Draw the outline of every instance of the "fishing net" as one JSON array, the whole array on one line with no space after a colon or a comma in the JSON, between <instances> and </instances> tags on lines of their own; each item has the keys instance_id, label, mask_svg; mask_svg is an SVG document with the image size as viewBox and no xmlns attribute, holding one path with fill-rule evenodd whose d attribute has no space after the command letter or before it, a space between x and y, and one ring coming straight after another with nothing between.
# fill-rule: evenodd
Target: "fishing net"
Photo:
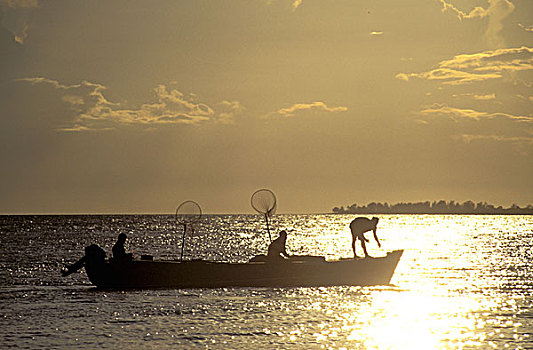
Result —
<instances>
[{"instance_id":1,"label":"fishing net","mask_svg":"<svg viewBox=\"0 0 533 350\"><path fill-rule=\"evenodd\" d=\"M186 201L177 206L175 218L177 223L183 225L192 225L196 224L200 221L202 214L201 208L197 202L191 201Z\"/></svg>"},{"instance_id":2,"label":"fishing net","mask_svg":"<svg viewBox=\"0 0 533 350\"><path fill-rule=\"evenodd\" d=\"M274 194L271 190L265 189L260 189L253 193L251 200L251 206L258 212L264 215L272 216L275 212L277 204L276 198Z\"/></svg>"},{"instance_id":3,"label":"fishing net","mask_svg":"<svg viewBox=\"0 0 533 350\"><path fill-rule=\"evenodd\" d=\"M182 242L180 260L181 261L183 260L183 256L185 244L185 237L189 227L190 231L191 238L194 234L194 229L195 225L199 223L202 215L202 210L198 203L191 201L185 201L178 206L176 210L175 218L178 225L183 225Z\"/></svg>"},{"instance_id":4,"label":"fishing net","mask_svg":"<svg viewBox=\"0 0 533 350\"><path fill-rule=\"evenodd\" d=\"M269 237L271 243L272 241L269 226L269 217L275 214L275 211L277 206L277 202L276 198L274 194L271 190L265 189L260 189L253 193L251 199L251 206L259 213L263 214L265 218L267 230Z\"/></svg>"}]
</instances>

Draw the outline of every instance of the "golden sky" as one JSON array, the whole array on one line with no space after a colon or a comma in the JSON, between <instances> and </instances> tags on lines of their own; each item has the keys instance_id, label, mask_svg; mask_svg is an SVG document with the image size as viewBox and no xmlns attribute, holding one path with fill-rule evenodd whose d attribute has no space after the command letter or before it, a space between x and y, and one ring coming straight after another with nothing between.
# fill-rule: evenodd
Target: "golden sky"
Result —
<instances>
[{"instance_id":1,"label":"golden sky","mask_svg":"<svg viewBox=\"0 0 533 350\"><path fill-rule=\"evenodd\" d=\"M532 204L533 198L533 0L362 0L305 0L77 1L1 0L0 59L1 182L0 187L0 213L170 213L184 200L196 200L207 213L252 213L248 200L255 189L268 187L278 195L279 212L329 212L332 207L354 203L440 200L487 201L496 205Z\"/></svg>"}]
</instances>

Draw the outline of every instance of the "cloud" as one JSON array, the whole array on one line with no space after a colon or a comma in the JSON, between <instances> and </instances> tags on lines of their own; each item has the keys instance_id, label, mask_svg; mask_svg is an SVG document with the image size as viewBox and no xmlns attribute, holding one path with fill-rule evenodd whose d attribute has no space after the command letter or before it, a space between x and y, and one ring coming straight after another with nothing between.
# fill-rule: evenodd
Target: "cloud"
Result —
<instances>
[{"instance_id":1,"label":"cloud","mask_svg":"<svg viewBox=\"0 0 533 350\"><path fill-rule=\"evenodd\" d=\"M533 70L533 48L525 47L494 50L471 54L458 55L449 60L441 61L436 68L428 72L416 73L400 73L396 75L397 79L407 81L411 78L442 81L443 84L454 85L468 84L493 79L498 79L503 77L505 73L512 73L529 70Z\"/></svg>"},{"instance_id":2,"label":"cloud","mask_svg":"<svg viewBox=\"0 0 533 350\"><path fill-rule=\"evenodd\" d=\"M0 3L3 6L11 8L35 8L39 7L39 3L38 0L1 0Z\"/></svg>"},{"instance_id":3,"label":"cloud","mask_svg":"<svg viewBox=\"0 0 533 350\"><path fill-rule=\"evenodd\" d=\"M481 7L476 7L473 9L468 13L464 12L460 10L452 4L447 2L446 0L440 0L441 4L443 5L442 12L450 11L456 14L459 20L476 18L480 18L484 17L488 15L488 11L485 9Z\"/></svg>"},{"instance_id":4,"label":"cloud","mask_svg":"<svg viewBox=\"0 0 533 350\"><path fill-rule=\"evenodd\" d=\"M490 119L494 119L498 118L516 122L533 123L533 116L523 116L497 112L498 113L490 113L481 111L477 111L472 109L466 109L451 107L444 105L436 104L428 108L421 110L420 113L427 116L432 115L437 115L446 116L452 118L452 119L463 118L475 120Z\"/></svg>"},{"instance_id":5,"label":"cloud","mask_svg":"<svg viewBox=\"0 0 533 350\"><path fill-rule=\"evenodd\" d=\"M23 23L22 29L13 33L15 42L22 45L27 37L28 35L28 30L29 26L27 23Z\"/></svg>"},{"instance_id":6,"label":"cloud","mask_svg":"<svg viewBox=\"0 0 533 350\"><path fill-rule=\"evenodd\" d=\"M495 92L491 94L481 95L475 95L474 93L473 98L476 100L495 100L496 98Z\"/></svg>"},{"instance_id":7,"label":"cloud","mask_svg":"<svg viewBox=\"0 0 533 350\"><path fill-rule=\"evenodd\" d=\"M403 81L409 81L409 78L411 77L415 77L418 75L415 73L408 74L404 73L399 73L394 77L396 78Z\"/></svg>"},{"instance_id":8,"label":"cloud","mask_svg":"<svg viewBox=\"0 0 533 350\"><path fill-rule=\"evenodd\" d=\"M451 3L445 0L440 0L443 6L442 11L445 12L449 11L455 13L459 20L481 18L487 18L485 32L485 39L490 46L494 48L500 48L505 46L505 42L501 34L504 19L510 15L514 11L515 7L509 0L487 0L488 5L487 8L479 7L480 6L474 8L468 13L460 10Z\"/></svg>"},{"instance_id":9,"label":"cloud","mask_svg":"<svg viewBox=\"0 0 533 350\"><path fill-rule=\"evenodd\" d=\"M443 84L450 85L458 85L465 84L493 79L497 79L502 77L502 74L492 73L485 73L481 74L477 73L472 73L450 69L444 68L438 68L427 72L419 73L412 73L408 74L402 73L397 74L396 78L401 80L408 81L412 77L428 80L435 80L442 81Z\"/></svg>"},{"instance_id":10,"label":"cloud","mask_svg":"<svg viewBox=\"0 0 533 350\"><path fill-rule=\"evenodd\" d=\"M426 125L437 123L441 129L443 124L438 122L440 118L445 118L454 122L453 130L459 132L451 135L452 138L468 143L482 140L494 142L508 142L518 147L517 151L524 155L530 154L532 150L530 147L533 143L533 116L517 115L501 112L492 113L468 108L462 108L452 107L441 104L435 104L432 106L421 110L419 114L431 120L425 120ZM421 124L419 120L415 120L416 123ZM438 118L437 120L429 117L434 117Z\"/></svg>"},{"instance_id":11,"label":"cloud","mask_svg":"<svg viewBox=\"0 0 533 350\"><path fill-rule=\"evenodd\" d=\"M105 97L104 93L107 88L100 84L84 81L78 84L65 85L55 80L42 77L24 78L15 81L27 83L34 85L47 85L59 92L61 101L74 113L74 118L58 129L64 131L74 131L107 130L126 125L132 126L137 125L154 127L158 125L183 124L195 125L213 120L228 123L243 108L238 101L224 101L220 103L220 113L216 113L209 105L193 101L195 95L186 96L177 89L172 89L164 85L160 85L153 89L153 101L142 104L135 108L125 108L121 104L110 101Z\"/></svg>"},{"instance_id":12,"label":"cloud","mask_svg":"<svg viewBox=\"0 0 533 350\"><path fill-rule=\"evenodd\" d=\"M57 98L70 112L70 117L59 126L57 130L72 132L77 132L114 129L126 126L143 126L147 128L152 128L178 124L198 125L206 123L229 124L234 124L237 117L246 109L239 101L229 100L224 100L211 106L197 101L195 93L186 95L180 91L163 84L154 87L151 101L132 107L127 108L120 103L108 100L104 93L108 88L101 84L84 81L77 84L65 85L56 80L42 77L16 79L16 82L34 85L47 86L57 93ZM341 106L331 107L322 102L316 102L295 104L289 107L280 109L263 117L274 117L287 118L306 113L333 113L347 111L347 107Z\"/></svg>"},{"instance_id":13,"label":"cloud","mask_svg":"<svg viewBox=\"0 0 533 350\"><path fill-rule=\"evenodd\" d=\"M293 9L294 10L295 10L302 4L303 0L294 0L292 5Z\"/></svg>"},{"instance_id":14,"label":"cloud","mask_svg":"<svg viewBox=\"0 0 533 350\"><path fill-rule=\"evenodd\" d=\"M0 7L1 11L0 20L2 25L7 31L11 33L13 39L17 44L22 45L28 36L29 24L29 14L31 10L39 7L39 2L36 0L0 0Z\"/></svg>"},{"instance_id":15,"label":"cloud","mask_svg":"<svg viewBox=\"0 0 533 350\"><path fill-rule=\"evenodd\" d=\"M472 69L476 71L491 71L500 73L505 70L513 71L528 70L533 69L533 48L525 47L521 47L519 48L510 48L488 51L472 54L468 54L458 55L449 60L443 61L439 64L440 67L456 69Z\"/></svg>"},{"instance_id":16,"label":"cloud","mask_svg":"<svg viewBox=\"0 0 533 350\"><path fill-rule=\"evenodd\" d=\"M335 107L329 107L323 102L318 101L306 104L303 103L299 104L295 104L289 107L280 109L277 111L269 114L265 117L285 117L283 118L293 117L300 113L307 111L309 112L311 111L316 112L320 111L325 112L341 112L346 111L349 109L343 106Z\"/></svg>"},{"instance_id":17,"label":"cloud","mask_svg":"<svg viewBox=\"0 0 533 350\"><path fill-rule=\"evenodd\" d=\"M465 143L469 143L478 140L487 140L501 142L507 142L520 143L533 144L533 137L509 137L497 135L487 135L467 134L463 134L459 136Z\"/></svg>"},{"instance_id":18,"label":"cloud","mask_svg":"<svg viewBox=\"0 0 533 350\"><path fill-rule=\"evenodd\" d=\"M288 0L290 1L284 0L266 0L265 3L269 6L280 4L285 9L290 8L293 12L295 11L303 4L303 0Z\"/></svg>"},{"instance_id":19,"label":"cloud","mask_svg":"<svg viewBox=\"0 0 533 350\"><path fill-rule=\"evenodd\" d=\"M496 99L496 95L495 93L482 95L478 95L471 92L466 92L468 93L460 94L454 94L451 96L456 97L460 97L464 96L473 98L474 100L481 101L487 101L494 100Z\"/></svg>"},{"instance_id":20,"label":"cloud","mask_svg":"<svg viewBox=\"0 0 533 350\"><path fill-rule=\"evenodd\" d=\"M454 94L451 96L456 97L461 97L465 96L467 97L471 97L475 100L482 101L494 100L496 99L496 95L495 93L489 94L480 95L472 93L463 93L461 94Z\"/></svg>"},{"instance_id":21,"label":"cloud","mask_svg":"<svg viewBox=\"0 0 533 350\"><path fill-rule=\"evenodd\" d=\"M64 85L55 80L50 79L43 77L35 77L33 78L22 78L14 80L17 82L27 82L31 84L31 85L44 84L52 85L55 89L66 90L77 89L82 87L86 87L95 88L95 90L102 90L106 89L104 85L93 83L86 81L82 81L81 83L72 85Z\"/></svg>"},{"instance_id":22,"label":"cloud","mask_svg":"<svg viewBox=\"0 0 533 350\"><path fill-rule=\"evenodd\" d=\"M518 24L519 27L524 30L528 32L533 32L533 26L525 26L521 24Z\"/></svg>"},{"instance_id":23,"label":"cloud","mask_svg":"<svg viewBox=\"0 0 533 350\"><path fill-rule=\"evenodd\" d=\"M229 101L225 100L217 104L219 113L217 115L215 121L222 124L234 124L236 115L240 114L245 108L237 101Z\"/></svg>"}]
</instances>

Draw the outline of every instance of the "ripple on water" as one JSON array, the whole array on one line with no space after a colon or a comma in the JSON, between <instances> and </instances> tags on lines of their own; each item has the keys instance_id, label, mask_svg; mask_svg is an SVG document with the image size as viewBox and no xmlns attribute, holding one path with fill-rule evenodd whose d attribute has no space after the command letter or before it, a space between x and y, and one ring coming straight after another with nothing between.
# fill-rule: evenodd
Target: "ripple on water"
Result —
<instances>
[{"instance_id":1,"label":"ripple on water","mask_svg":"<svg viewBox=\"0 0 533 350\"><path fill-rule=\"evenodd\" d=\"M530 267L533 261L533 216L466 216L382 215L377 229L384 250L369 242L369 253L384 256L385 250L406 249L390 286L307 288L241 288L103 292L91 287L84 272L63 279L58 272L63 263L75 261L88 243L97 242L109 252L119 232L127 232L129 247L137 253L173 259L178 257L181 234L176 228L172 216L1 216L0 307L0 347L45 348L200 347L245 349L254 348L360 348L375 349L482 348L495 347L528 348L533 330L533 273ZM186 255L221 261L243 261L265 250L267 238L263 223L256 216L223 215L205 217L193 238L187 242ZM272 221L274 237L281 228L289 230L288 250L295 254L325 255L329 260L351 256L349 225L353 215L276 215Z\"/></svg>"}]
</instances>

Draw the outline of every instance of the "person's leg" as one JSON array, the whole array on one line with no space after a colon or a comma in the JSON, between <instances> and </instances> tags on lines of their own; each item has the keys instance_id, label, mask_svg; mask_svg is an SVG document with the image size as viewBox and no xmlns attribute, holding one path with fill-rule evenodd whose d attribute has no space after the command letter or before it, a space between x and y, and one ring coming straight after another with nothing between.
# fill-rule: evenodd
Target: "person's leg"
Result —
<instances>
[{"instance_id":1,"label":"person's leg","mask_svg":"<svg viewBox=\"0 0 533 350\"><path fill-rule=\"evenodd\" d=\"M357 258L356 249L356 241L357 239L355 235L352 235L352 247L354 255L354 259Z\"/></svg>"},{"instance_id":2,"label":"person's leg","mask_svg":"<svg viewBox=\"0 0 533 350\"><path fill-rule=\"evenodd\" d=\"M362 248L364 253L364 256L367 257L368 255L366 247L366 244L364 239L360 239Z\"/></svg>"}]
</instances>

